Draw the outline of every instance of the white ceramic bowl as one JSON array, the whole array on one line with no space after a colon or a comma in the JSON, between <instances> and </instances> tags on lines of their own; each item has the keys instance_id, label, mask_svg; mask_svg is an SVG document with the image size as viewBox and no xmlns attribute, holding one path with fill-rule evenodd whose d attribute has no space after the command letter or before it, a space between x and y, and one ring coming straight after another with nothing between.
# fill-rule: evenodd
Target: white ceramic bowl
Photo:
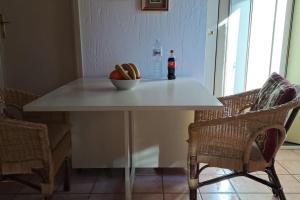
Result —
<instances>
[{"instance_id":1,"label":"white ceramic bowl","mask_svg":"<svg viewBox=\"0 0 300 200\"><path fill-rule=\"evenodd\" d=\"M140 79L134 80L116 80L110 79L113 85L119 90L128 90L132 89L136 87L140 81Z\"/></svg>"}]
</instances>

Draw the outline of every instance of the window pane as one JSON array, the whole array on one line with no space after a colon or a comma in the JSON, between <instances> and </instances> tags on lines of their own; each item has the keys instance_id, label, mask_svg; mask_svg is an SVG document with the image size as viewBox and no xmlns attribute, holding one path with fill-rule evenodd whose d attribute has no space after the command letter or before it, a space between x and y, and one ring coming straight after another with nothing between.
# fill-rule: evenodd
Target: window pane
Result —
<instances>
[{"instance_id":1,"label":"window pane","mask_svg":"<svg viewBox=\"0 0 300 200\"><path fill-rule=\"evenodd\" d=\"M276 0L253 0L253 7L252 22L250 40L249 58L248 65L247 81L247 85L246 89L249 90L257 88L262 87L265 81L268 77L270 72L270 67L272 48L273 29L274 23Z\"/></svg>"},{"instance_id":2,"label":"window pane","mask_svg":"<svg viewBox=\"0 0 300 200\"><path fill-rule=\"evenodd\" d=\"M229 95L240 92L244 91L245 87L245 78L247 55L248 41L249 31L249 27L250 9L251 5L250 0L231 0L231 8L230 15L228 21L227 46L225 66L225 78L224 91L225 95Z\"/></svg>"},{"instance_id":3,"label":"window pane","mask_svg":"<svg viewBox=\"0 0 300 200\"><path fill-rule=\"evenodd\" d=\"M273 50L272 57L271 72L275 72L280 73L280 69L282 61L282 51L284 43L283 42L284 40L285 26L287 6L287 0L278 0L277 5L276 21L275 24L274 37Z\"/></svg>"}]
</instances>

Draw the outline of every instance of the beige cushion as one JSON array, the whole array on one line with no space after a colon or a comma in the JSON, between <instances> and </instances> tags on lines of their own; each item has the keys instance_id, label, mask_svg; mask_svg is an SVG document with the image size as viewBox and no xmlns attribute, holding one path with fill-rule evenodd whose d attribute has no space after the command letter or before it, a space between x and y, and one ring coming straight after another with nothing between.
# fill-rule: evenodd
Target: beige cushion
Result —
<instances>
[{"instance_id":1,"label":"beige cushion","mask_svg":"<svg viewBox=\"0 0 300 200\"><path fill-rule=\"evenodd\" d=\"M50 144L51 149L54 150L64 137L70 130L70 125L61 123L49 123L51 124L47 124L48 129L48 133Z\"/></svg>"}]
</instances>

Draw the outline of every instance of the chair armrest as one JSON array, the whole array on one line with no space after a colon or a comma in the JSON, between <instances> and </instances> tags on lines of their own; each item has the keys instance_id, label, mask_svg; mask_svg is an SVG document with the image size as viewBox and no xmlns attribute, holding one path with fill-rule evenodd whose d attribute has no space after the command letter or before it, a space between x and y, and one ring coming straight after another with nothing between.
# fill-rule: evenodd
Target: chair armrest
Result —
<instances>
[{"instance_id":1,"label":"chair armrest","mask_svg":"<svg viewBox=\"0 0 300 200\"><path fill-rule=\"evenodd\" d=\"M231 147L235 151L229 152L230 156L237 158L238 157L242 157L245 164L249 163L250 151L255 140L258 136L266 134L266 130L273 128L280 130L280 139L277 148L281 145L285 137L284 124L290 105L284 105L276 107L267 110L262 110L236 115L230 117L192 123L189 127L189 150L192 155L195 155L199 149L204 148L211 148L211 146L215 146L217 148L226 145Z\"/></svg>"},{"instance_id":2,"label":"chair armrest","mask_svg":"<svg viewBox=\"0 0 300 200\"><path fill-rule=\"evenodd\" d=\"M10 89L6 88L4 89L0 89L0 96L3 96L3 98L6 104L14 105L22 109L23 106L31 102L39 97L40 96L31 93L19 90L14 89Z\"/></svg>"},{"instance_id":3,"label":"chair armrest","mask_svg":"<svg viewBox=\"0 0 300 200\"><path fill-rule=\"evenodd\" d=\"M47 129L46 125L17 120L14 120L5 118L0 120L0 159L2 163L17 162L25 162L35 160L41 160L45 164L49 163L51 153L48 135Z\"/></svg>"},{"instance_id":4,"label":"chair armrest","mask_svg":"<svg viewBox=\"0 0 300 200\"><path fill-rule=\"evenodd\" d=\"M238 114L245 109L252 106L255 102L259 93L260 89L255 89L257 90L254 90L242 93L224 97L217 98L223 103L224 106L222 110L213 110L195 111L195 122L200 121L204 121L221 118L229 117Z\"/></svg>"}]
</instances>

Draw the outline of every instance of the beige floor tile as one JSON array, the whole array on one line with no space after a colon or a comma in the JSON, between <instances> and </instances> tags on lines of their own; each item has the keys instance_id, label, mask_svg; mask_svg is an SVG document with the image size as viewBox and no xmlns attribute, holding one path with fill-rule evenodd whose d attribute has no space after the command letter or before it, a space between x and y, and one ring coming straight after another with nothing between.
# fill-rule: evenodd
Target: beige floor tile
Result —
<instances>
[{"instance_id":1,"label":"beige floor tile","mask_svg":"<svg viewBox=\"0 0 300 200\"><path fill-rule=\"evenodd\" d=\"M55 194L52 198L51 200L89 200L89 194Z\"/></svg>"},{"instance_id":2,"label":"beige floor tile","mask_svg":"<svg viewBox=\"0 0 300 200\"><path fill-rule=\"evenodd\" d=\"M98 174L98 177L93 187L92 193L96 194L103 193L114 193L112 194L124 193L125 189L124 176L124 170L122 169L101 169L103 170L95 171L91 170L89 174L92 176L93 176L93 172L95 175Z\"/></svg>"},{"instance_id":3,"label":"beige floor tile","mask_svg":"<svg viewBox=\"0 0 300 200\"><path fill-rule=\"evenodd\" d=\"M271 191L268 187L262 184L258 183L257 182L245 177L237 177L230 180L230 181L235 189L238 193L270 193ZM262 178L266 178L264 176L258 175L258 177Z\"/></svg>"},{"instance_id":4,"label":"beige floor tile","mask_svg":"<svg viewBox=\"0 0 300 200\"><path fill-rule=\"evenodd\" d=\"M13 195L1 195L0 193L0 199L3 200L13 200L15 196Z\"/></svg>"},{"instance_id":5,"label":"beige floor tile","mask_svg":"<svg viewBox=\"0 0 300 200\"><path fill-rule=\"evenodd\" d=\"M300 149L295 149L297 150L292 150L296 155L300 156Z\"/></svg>"},{"instance_id":6,"label":"beige floor tile","mask_svg":"<svg viewBox=\"0 0 300 200\"><path fill-rule=\"evenodd\" d=\"M172 176L168 175L170 176L163 176L163 182L164 192L167 193L180 193L178 194L188 193L189 191L188 183L187 181L187 177L182 175L177 176L173 175Z\"/></svg>"},{"instance_id":7,"label":"beige floor tile","mask_svg":"<svg viewBox=\"0 0 300 200\"><path fill-rule=\"evenodd\" d=\"M209 167L205 169L200 173L203 174L218 174L222 175L220 174L225 174L224 169L220 168L213 167ZM200 165L201 168L203 165Z\"/></svg>"},{"instance_id":8,"label":"beige floor tile","mask_svg":"<svg viewBox=\"0 0 300 200\"><path fill-rule=\"evenodd\" d=\"M224 173L227 174L233 173L233 171L228 169L223 169Z\"/></svg>"},{"instance_id":9,"label":"beige floor tile","mask_svg":"<svg viewBox=\"0 0 300 200\"><path fill-rule=\"evenodd\" d=\"M125 196L121 194L94 194L90 196L89 200L125 200Z\"/></svg>"},{"instance_id":10,"label":"beige floor tile","mask_svg":"<svg viewBox=\"0 0 300 200\"><path fill-rule=\"evenodd\" d=\"M125 191L125 187L124 178L119 176L112 176L106 177L108 176L104 176L98 178L93 188L92 193L124 193Z\"/></svg>"},{"instance_id":11,"label":"beige floor tile","mask_svg":"<svg viewBox=\"0 0 300 200\"><path fill-rule=\"evenodd\" d=\"M300 160L280 160L278 161L280 165L281 165L291 174L299 174L300 176Z\"/></svg>"},{"instance_id":12,"label":"beige floor tile","mask_svg":"<svg viewBox=\"0 0 300 200\"><path fill-rule=\"evenodd\" d=\"M187 174L187 170L184 168L164 168L162 169L163 171L163 175L185 175Z\"/></svg>"},{"instance_id":13,"label":"beige floor tile","mask_svg":"<svg viewBox=\"0 0 300 200\"><path fill-rule=\"evenodd\" d=\"M287 200L299 200L300 198L300 194L286 194L286 196Z\"/></svg>"},{"instance_id":14,"label":"beige floor tile","mask_svg":"<svg viewBox=\"0 0 300 200\"><path fill-rule=\"evenodd\" d=\"M278 175L279 174L283 174L284 175L289 174L289 173L279 162L275 162L275 169Z\"/></svg>"},{"instance_id":15,"label":"beige floor tile","mask_svg":"<svg viewBox=\"0 0 300 200\"><path fill-rule=\"evenodd\" d=\"M217 193L215 192L222 193L230 193L235 192L234 189L231 184L229 180L226 180L213 184L201 187L200 190L201 193ZM218 177L220 175L214 175L206 174L208 175L203 174L205 175L200 175L199 179L201 180L199 181L204 181Z\"/></svg>"},{"instance_id":16,"label":"beige floor tile","mask_svg":"<svg viewBox=\"0 0 300 200\"><path fill-rule=\"evenodd\" d=\"M163 200L164 198L163 199L163 194L134 194L133 196L133 200Z\"/></svg>"},{"instance_id":17,"label":"beige floor tile","mask_svg":"<svg viewBox=\"0 0 300 200\"><path fill-rule=\"evenodd\" d=\"M135 172L135 175L139 176L140 175L148 176L152 175L157 176L162 175L163 171L163 169L161 168L137 168Z\"/></svg>"},{"instance_id":18,"label":"beige floor tile","mask_svg":"<svg viewBox=\"0 0 300 200\"><path fill-rule=\"evenodd\" d=\"M163 192L162 187L162 177L160 176L136 176L134 182L134 190L133 188L134 193L157 193L155 194L161 193Z\"/></svg>"},{"instance_id":19,"label":"beige floor tile","mask_svg":"<svg viewBox=\"0 0 300 200\"><path fill-rule=\"evenodd\" d=\"M22 187L20 191L17 193L24 194L40 194L40 191L37 190L25 185L22 185ZM40 177L32 175L23 175L21 178L31 183L38 184L40 184L41 180ZM55 178L54 191L59 191L62 183L63 177L63 175L61 175Z\"/></svg>"},{"instance_id":20,"label":"beige floor tile","mask_svg":"<svg viewBox=\"0 0 300 200\"><path fill-rule=\"evenodd\" d=\"M4 181L0 182L0 194L14 194L19 192L24 186L18 183L11 181Z\"/></svg>"},{"instance_id":21,"label":"beige floor tile","mask_svg":"<svg viewBox=\"0 0 300 200\"><path fill-rule=\"evenodd\" d=\"M201 194L202 198L202 200L239 200L238 196L235 194Z\"/></svg>"},{"instance_id":22,"label":"beige floor tile","mask_svg":"<svg viewBox=\"0 0 300 200\"><path fill-rule=\"evenodd\" d=\"M284 188L284 192L287 193L300 193L300 184L293 175L278 175L279 178L282 186ZM260 175L259 177L264 179L267 180L268 180L268 176L266 175ZM259 183L256 184L259 185Z\"/></svg>"},{"instance_id":23,"label":"beige floor tile","mask_svg":"<svg viewBox=\"0 0 300 200\"><path fill-rule=\"evenodd\" d=\"M272 195L274 194L239 194L240 199L243 200L277 200L277 198Z\"/></svg>"},{"instance_id":24,"label":"beige floor tile","mask_svg":"<svg viewBox=\"0 0 300 200\"><path fill-rule=\"evenodd\" d=\"M277 173L278 174L282 174L286 175L290 173L282 166L281 165L279 162L275 162L275 169ZM262 171L257 171L259 172L255 172L254 174L263 175L267 174L266 173Z\"/></svg>"},{"instance_id":25,"label":"beige floor tile","mask_svg":"<svg viewBox=\"0 0 300 200\"><path fill-rule=\"evenodd\" d=\"M294 175L294 176L300 183L300 175Z\"/></svg>"},{"instance_id":26,"label":"beige floor tile","mask_svg":"<svg viewBox=\"0 0 300 200\"><path fill-rule=\"evenodd\" d=\"M164 200L190 200L189 198L189 194L165 194L164 196ZM201 197L199 193L198 192L197 200L201 200Z\"/></svg>"},{"instance_id":27,"label":"beige floor tile","mask_svg":"<svg viewBox=\"0 0 300 200\"><path fill-rule=\"evenodd\" d=\"M296 179L296 178L291 175L278 175L279 178L282 185L284 189L284 192L287 193L300 193L300 184Z\"/></svg>"},{"instance_id":28,"label":"beige floor tile","mask_svg":"<svg viewBox=\"0 0 300 200\"><path fill-rule=\"evenodd\" d=\"M285 160L300 160L300 155L296 153L292 150L279 150L276 156L276 160L280 161Z\"/></svg>"},{"instance_id":29,"label":"beige floor tile","mask_svg":"<svg viewBox=\"0 0 300 200\"><path fill-rule=\"evenodd\" d=\"M91 192L93 187L96 180L96 177L88 177L78 176L75 176L71 177L71 190L68 192L64 192L63 189L63 184L59 187L58 192L65 193L79 193L83 194L85 193L89 193Z\"/></svg>"},{"instance_id":30,"label":"beige floor tile","mask_svg":"<svg viewBox=\"0 0 300 200\"><path fill-rule=\"evenodd\" d=\"M35 195L31 194L21 194L17 195L14 199L15 200L40 200L44 198L40 195L35 194L37 195Z\"/></svg>"}]
</instances>

